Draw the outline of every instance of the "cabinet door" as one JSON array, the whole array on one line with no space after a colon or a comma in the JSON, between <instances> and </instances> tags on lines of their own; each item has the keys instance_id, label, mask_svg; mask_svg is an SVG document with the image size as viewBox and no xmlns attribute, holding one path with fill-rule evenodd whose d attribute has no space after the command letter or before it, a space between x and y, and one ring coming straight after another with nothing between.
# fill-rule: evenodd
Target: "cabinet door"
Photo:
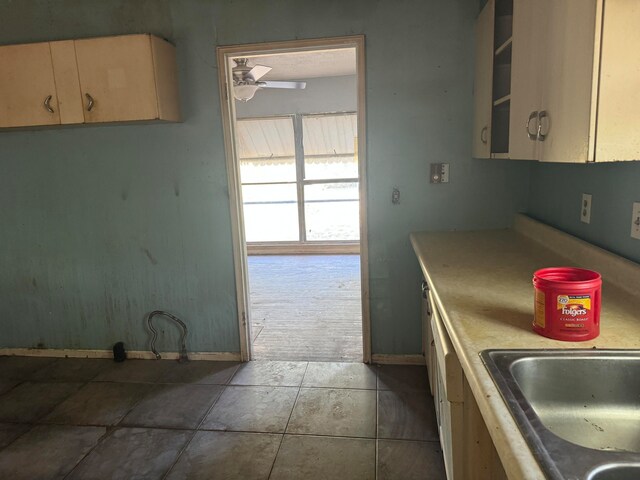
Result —
<instances>
[{"instance_id":1,"label":"cabinet door","mask_svg":"<svg viewBox=\"0 0 640 480\"><path fill-rule=\"evenodd\" d=\"M0 109L0 127L13 127L39 125L51 125L60 123L51 55L48 43L34 43L36 44L14 45L0 47ZM47 110L47 103L52 111Z\"/></svg>"},{"instance_id":2,"label":"cabinet door","mask_svg":"<svg viewBox=\"0 0 640 480\"><path fill-rule=\"evenodd\" d=\"M60 41L50 42L50 46L60 114L60 124L78 124L84 122L83 107L79 83L74 42L73 40Z\"/></svg>"},{"instance_id":3,"label":"cabinet door","mask_svg":"<svg viewBox=\"0 0 640 480\"><path fill-rule=\"evenodd\" d=\"M539 142L541 150L540 160L550 162L580 162L593 161L593 145L595 130L596 101L591 99L596 93L595 83L598 68L594 68L594 58L600 54L594 50L596 35L600 35L601 11L601 0L542 0L538 3L544 6L546 29L545 35L539 39L540 49L543 54L543 68L539 71L542 105L541 133L543 140Z\"/></svg>"},{"instance_id":4,"label":"cabinet door","mask_svg":"<svg viewBox=\"0 0 640 480\"><path fill-rule=\"evenodd\" d=\"M605 161L636 160L640 159L640 86L640 55L637 47L640 43L640 6L636 0L608 0L605 5L601 44L601 74L599 88L596 157L597 162Z\"/></svg>"},{"instance_id":5,"label":"cabinet door","mask_svg":"<svg viewBox=\"0 0 640 480\"><path fill-rule=\"evenodd\" d=\"M474 158L490 158L492 96L494 35L495 0L489 0L477 20L476 25L475 38L476 42L475 49L474 110L473 137L473 146L472 153Z\"/></svg>"},{"instance_id":6,"label":"cabinet door","mask_svg":"<svg viewBox=\"0 0 640 480\"><path fill-rule=\"evenodd\" d=\"M158 111L150 35L130 35L123 36L76 40L75 45L81 91L84 102L84 117L86 123L158 119Z\"/></svg>"},{"instance_id":7,"label":"cabinet door","mask_svg":"<svg viewBox=\"0 0 640 480\"><path fill-rule=\"evenodd\" d=\"M540 96L541 52L539 48L539 43L544 37L544 24L546 20L540 2L529 0L514 0L513 7L513 31L511 77L511 104L509 124L509 158L529 160L538 159L538 144L536 140L537 126L537 114L540 109Z\"/></svg>"}]
</instances>

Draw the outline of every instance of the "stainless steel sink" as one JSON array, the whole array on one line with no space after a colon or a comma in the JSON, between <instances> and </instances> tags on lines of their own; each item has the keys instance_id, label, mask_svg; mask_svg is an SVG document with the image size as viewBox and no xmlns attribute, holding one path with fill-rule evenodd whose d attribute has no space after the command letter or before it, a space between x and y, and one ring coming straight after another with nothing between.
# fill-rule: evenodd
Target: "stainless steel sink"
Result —
<instances>
[{"instance_id":1,"label":"stainless steel sink","mask_svg":"<svg viewBox=\"0 0 640 480\"><path fill-rule=\"evenodd\" d=\"M485 350L481 356L524 436L549 479L579 480L640 479L640 351L618 350Z\"/></svg>"},{"instance_id":2,"label":"stainless steel sink","mask_svg":"<svg viewBox=\"0 0 640 480\"><path fill-rule=\"evenodd\" d=\"M590 480L638 480L640 477L640 464L630 464L626 465L622 464L613 464L611 465L607 465L594 471L588 478Z\"/></svg>"}]
</instances>

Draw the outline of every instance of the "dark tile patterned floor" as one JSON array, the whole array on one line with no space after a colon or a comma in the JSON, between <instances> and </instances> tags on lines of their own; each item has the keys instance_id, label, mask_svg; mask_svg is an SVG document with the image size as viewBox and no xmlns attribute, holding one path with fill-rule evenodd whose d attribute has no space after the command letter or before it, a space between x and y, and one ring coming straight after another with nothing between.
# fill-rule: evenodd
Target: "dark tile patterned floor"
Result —
<instances>
[{"instance_id":1,"label":"dark tile patterned floor","mask_svg":"<svg viewBox=\"0 0 640 480\"><path fill-rule=\"evenodd\" d=\"M374 366L352 363L277 362L189 362L129 360L120 365L107 360L0 357L0 478L23 479L265 479L436 480L445 478L432 399L428 392L424 367Z\"/></svg>"}]
</instances>

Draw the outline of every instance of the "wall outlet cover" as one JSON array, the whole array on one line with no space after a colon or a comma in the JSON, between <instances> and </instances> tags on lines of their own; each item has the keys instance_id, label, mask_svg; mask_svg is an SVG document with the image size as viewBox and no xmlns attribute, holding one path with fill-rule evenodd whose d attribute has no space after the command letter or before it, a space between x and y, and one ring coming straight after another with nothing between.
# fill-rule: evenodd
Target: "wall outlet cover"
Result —
<instances>
[{"instance_id":1,"label":"wall outlet cover","mask_svg":"<svg viewBox=\"0 0 640 480\"><path fill-rule=\"evenodd\" d=\"M582 194L581 211L581 215L580 220L582 223L589 224L591 215L592 195L590 194Z\"/></svg>"}]
</instances>

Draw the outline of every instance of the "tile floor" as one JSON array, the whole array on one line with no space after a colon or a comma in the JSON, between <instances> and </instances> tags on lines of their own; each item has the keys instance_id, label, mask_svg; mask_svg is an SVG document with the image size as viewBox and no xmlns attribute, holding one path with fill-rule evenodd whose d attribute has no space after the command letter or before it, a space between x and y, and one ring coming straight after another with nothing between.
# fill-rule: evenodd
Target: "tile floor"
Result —
<instances>
[{"instance_id":1,"label":"tile floor","mask_svg":"<svg viewBox=\"0 0 640 480\"><path fill-rule=\"evenodd\" d=\"M129 360L122 364L96 359L59 359L24 357L0 357L0 478L21 479L260 479L437 480L445 477L432 400L429 394L424 367L375 366L353 363L329 363L266 361L241 364L226 362L189 362Z\"/></svg>"}]
</instances>

